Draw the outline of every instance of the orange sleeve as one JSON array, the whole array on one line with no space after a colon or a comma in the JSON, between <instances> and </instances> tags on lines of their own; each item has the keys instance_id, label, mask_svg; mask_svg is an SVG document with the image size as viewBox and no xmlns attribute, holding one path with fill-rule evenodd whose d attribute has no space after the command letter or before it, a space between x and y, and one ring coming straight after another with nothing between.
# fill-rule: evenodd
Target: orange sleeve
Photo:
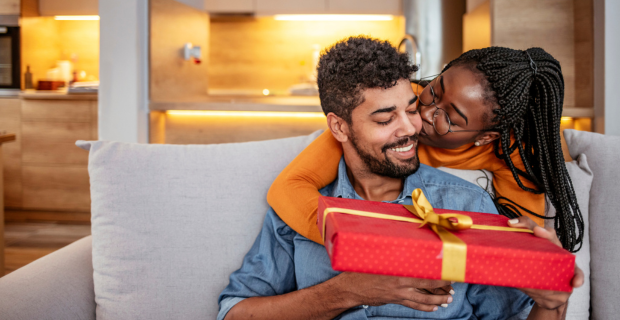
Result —
<instances>
[{"instance_id":1,"label":"orange sleeve","mask_svg":"<svg viewBox=\"0 0 620 320\"><path fill-rule=\"evenodd\" d=\"M333 136L330 130L326 130L307 147L280 173L269 189L266 200L282 220L294 230L303 236L319 244L323 244L322 238L316 225L319 194L318 190L326 186L336 179L338 171L338 165L343 153L341 145Z\"/></svg>"}]
</instances>

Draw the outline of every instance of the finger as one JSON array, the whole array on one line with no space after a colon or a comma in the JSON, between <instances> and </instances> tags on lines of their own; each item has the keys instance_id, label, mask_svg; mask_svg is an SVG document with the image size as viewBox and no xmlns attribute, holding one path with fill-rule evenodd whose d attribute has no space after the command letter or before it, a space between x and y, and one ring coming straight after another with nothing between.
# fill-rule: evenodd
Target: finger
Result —
<instances>
[{"instance_id":1,"label":"finger","mask_svg":"<svg viewBox=\"0 0 620 320\"><path fill-rule=\"evenodd\" d=\"M434 289L449 286L453 283L449 281L437 280L424 279L410 278L403 278L402 277L403 281L402 285L405 287L409 287L429 289Z\"/></svg>"},{"instance_id":2,"label":"finger","mask_svg":"<svg viewBox=\"0 0 620 320\"><path fill-rule=\"evenodd\" d=\"M431 289L424 289L426 290L430 293L428 294L437 294L442 295L449 294L454 295L455 292L452 286L450 285L442 287Z\"/></svg>"},{"instance_id":3,"label":"finger","mask_svg":"<svg viewBox=\"0 0 620 320\"><path fill-rule=\"evenodd\" d=\"M575 273L571 283L573 288L578 288L582 286L584 284L585 278L583 271L576 265L575 266Z\"/></svg>"},{"instance_id":4,"label":"finger","mask_svg":"<svg viewBox=\"0 0 620 320\"><path fill-rule=\"evenodd\" d=\"M514 227L524 227L533 230L537 225L535 222L528 217L524 216L520 216L522 217L515 218L508 221L509 226Z\"/></svg>"},{"instance_id":5,"label":"finger","mask_svg":"<svg viewBox=\"0 0 620 320\"><path fill-rule=\"evenodd\" d=\"M440 295L436 295L424 293L417 290L414 290L409 292L408 296L405 297L405 299L419 304L439 306L446 306L453 301L453 297L448 294Z\"/></svg>"}]
</instances>

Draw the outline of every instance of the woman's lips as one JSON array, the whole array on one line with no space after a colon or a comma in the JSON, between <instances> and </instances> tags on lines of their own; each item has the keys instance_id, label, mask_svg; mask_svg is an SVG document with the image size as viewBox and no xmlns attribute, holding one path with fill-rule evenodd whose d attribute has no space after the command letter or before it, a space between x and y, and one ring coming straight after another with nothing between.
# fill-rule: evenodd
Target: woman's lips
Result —
<instances>
[{"instance_id":1,"label":"woman's lips","mask_svg":"<svg viewBox=\"0 0 620 320\"><path fill-rule=\"evenodd\" d=\"M420 132L419 134L423 136L428 136L424 127L424 123L422 123L422 128L421 126Z\"/></svg>"}]
</instances>

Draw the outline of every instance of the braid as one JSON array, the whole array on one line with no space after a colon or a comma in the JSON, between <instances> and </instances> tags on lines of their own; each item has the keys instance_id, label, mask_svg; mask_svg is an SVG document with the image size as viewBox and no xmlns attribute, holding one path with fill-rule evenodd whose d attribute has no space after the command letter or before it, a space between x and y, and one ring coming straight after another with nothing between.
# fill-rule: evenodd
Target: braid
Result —
<instances>
[{"instance_id":1,"label":"braid","mask_svg":"<svg viewBox=\"0 0 620 320\"><path fill-rule=\"evenodd\" d=\"M502 197L496 197L494 201L500 213L511 218L520 216L519 208L541 218L554 220L554 227L564 248L573 252L580 250L583 238L584 225L571 180L567 171L561 147L560 126L564 95L564 82L559 62L541 48L531 48L524 51L498 47L468 51L448 64L443 71L453 66L472 64L488 79L488 88L499 107L493 110L492 129L501 135L495 143L495 155L504 161L511 171L515 180L521 189L537 194L545 193L557 212L555 217L545 217L529 211L510 200ZM510 156L517 149L524 165L525 171L516 168ZM536 188L526 187L522 181L523 177L532 182ZM515 141L511 145L511 136Z\"/></svg>"}]
</instances>

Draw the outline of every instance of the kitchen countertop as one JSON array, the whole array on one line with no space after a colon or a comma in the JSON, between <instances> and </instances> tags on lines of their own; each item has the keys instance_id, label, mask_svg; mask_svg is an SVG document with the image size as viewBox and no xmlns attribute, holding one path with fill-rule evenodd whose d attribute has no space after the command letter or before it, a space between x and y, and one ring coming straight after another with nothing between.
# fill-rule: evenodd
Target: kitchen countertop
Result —
<instances>
[{"instance_id":1,"label":"kitchen countertop","mask_svg":"<svg viewBox=\"0 0 620 320\"><path fill-rule=\"evenodd\" d=\"M60 90L27 90L19 92L19 97L23 99L53 100L98 100L98 94L71 94L67 93L66 89L62 89Z\"/></svg>"},{"instance_id":2,"label":"kitchen countertop","mask_svg":"<svg viewBox=\"0 0 620 320\"><path fill-rule=\"evenodd\" d=\"M318 96L218 96L205 96L204 98L165 102L150 102L150 110L155 111L182 110L210 110L233 111L275 111L298 112L322 112L320 101Z\"/></svg>"}]
</instances>

